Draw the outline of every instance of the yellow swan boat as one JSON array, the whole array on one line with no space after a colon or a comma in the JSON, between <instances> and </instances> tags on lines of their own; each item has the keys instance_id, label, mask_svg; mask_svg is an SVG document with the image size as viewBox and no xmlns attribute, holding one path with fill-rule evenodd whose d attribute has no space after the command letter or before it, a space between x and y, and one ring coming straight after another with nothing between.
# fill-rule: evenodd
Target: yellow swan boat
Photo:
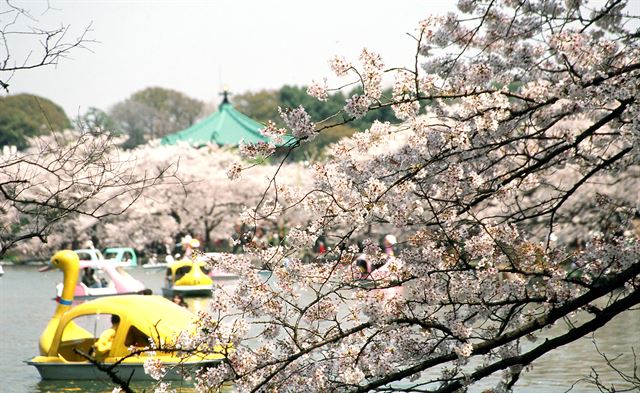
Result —
<instances>
[{"instance_id":1,"label":"yellow swan boat","mask_svg":"<svg viewBox=\"0 0 640 393\"><path fill-rule=\"evenodd\" d=\"M204 261L180 260L172 263L167 267L165 278L165 286L162 287L163 296L172 297L177 294L184 296L211 296L212 292L213 280L208 276L209 271Z\"/></svg>"},{"instance_id":2,"label":"yellow swan boat","mask_svg":"<svg viewBox=\"0 0 640 393\"><path fill-rule=\"evenodd\" d=\"M54 314L41 336L39 343L40 354L26 363L35 366L43 379L71 379L76 380L99 379L109 379L107 373L99 370L97 366L76 352L76 350L89 354L103 331L111 326L112 316L117 315L119 319L112 337L110 349L94 356L100 363L107 367L121 361L112 371L125 380L152 379L143 370L144 361L151 358L161 361L167 371L164 379L182 379L184 374L190 374L195 369L220 363L231 347L216 347L211 354L196 353L188 357L178 355L172 352L148 352L126 358L132 348L143 348L159 340L166 345L172 345L180 333L193 331L196 315L161 296L143 295L126 295L100 298L72 307L74 290L78 276L79 260L77 254L70 250L64 250L56 253L52 258L50 267L57 267L64 272L64 287Z\"/></svg>"}]
</instances>

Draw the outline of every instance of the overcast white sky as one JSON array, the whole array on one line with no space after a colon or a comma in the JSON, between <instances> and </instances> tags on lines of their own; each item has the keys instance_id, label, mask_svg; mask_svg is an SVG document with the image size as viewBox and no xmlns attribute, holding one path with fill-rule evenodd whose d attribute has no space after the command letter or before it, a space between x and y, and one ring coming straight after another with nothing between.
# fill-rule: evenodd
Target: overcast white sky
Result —
<instances>
[{"instance_id":1,"label":"overcast white sky","mask_svg":"<svg viewBox=\"0 0 640 393\"><path fill-rule=\"evenodd\" d=\"M322 0L318 1L290 0L218 0L214 1L178 0L137 1L111 0L49 0L50 9L44 13L47 2L43 0L20 0L11 3L30 10L36 21L29 21L29 25L45 28L70 25L69 37L75 37L90 23L93 31L87 36L99 42L90 45L91 51L78 50L58 65L16 73L10 81L10 93L15 94L25 92L39 95L50 99L62 106L71 118L93 106L105 110L139 90L153 86L174 89L207 102L217 102L223 85L236 92L255 91L266 88L278 88L285 84L306 85L331 73L327 62L336 53L355 60L363 47L379 52L386 66L410 64L415 49L413 41L405 34L414 31L419 21L430 14L442 14L454 8L454 1L440 0ZM14 58L37 46L25 36L9 43Z\"/></svg>"}]
</instances>

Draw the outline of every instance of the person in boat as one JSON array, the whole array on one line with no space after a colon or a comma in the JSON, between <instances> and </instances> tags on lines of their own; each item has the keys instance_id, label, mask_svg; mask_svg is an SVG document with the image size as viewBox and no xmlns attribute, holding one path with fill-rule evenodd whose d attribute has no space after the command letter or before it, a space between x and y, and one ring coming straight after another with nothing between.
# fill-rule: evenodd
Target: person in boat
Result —
<instances>
[{"instance_id":1,"label":"person in boat","mask_svg":"<svg viewBox=\"0 0 640 393\"><path fill-rule=\"evenodd\" d=\"M387 234L383 239L383 247L386 257L371 261L368 259L367 255L363 253L356 256L354 263L356 272L355 277L361 279L373 279L377 276L380 276L386 265L395 255L394 247L397 242L397 240L395 236L391 234ZM378 274L371 274L378 270Z\"/></svg>"},{"instance_id":2,"label":"person in boat","mask_svg":"<svg viewBox=\"0 0 640 393\"><path fill-rule=\"evenodd\" d=\"M250 231L247 230L245 224L241 223L236 223L234 226L234 233L232 236L232 253L236 254L244 252L244 245L248 244L251 240L251 236Z\"/></svg>"},{"instance_id":3,"label":"person in boat","mask_svg":"<svg viewBox=\"0 0 640 393\"><path fill-rule=\"evenodd\" d=\"M397 240L395 236L391 234L387 234L383 239L383 243L385 254L389 257L394 256L395 254L394 250L394 246L397 242Z\"/></svg>"},{"instance_id":4,"label":"person in boat","mask_svg":"<svg viewBox=\"0 0 640 393\"><path fill-rule=\"evenodd\" d=\"M187 235L181 240L181 244L184 252L182 256L186 259L190 259L194 249L196 249L200 247L200 241L196 238L191 237L190 235Z\"/></svg>"},{"instance_id":5,"label":"person in boat","mask_svg":"<svg viewBox=\"0 0 640 393\"><path fill-rule=\"evenodd\" d=\"M319 255L321 255L325 253L327 248L326 243L326 239L324 235L320 235L317 239L314 246L314 252Z\"/></svg>"},{"instance_id":6,"label":"person in boat","mask_svg":"<svg viewBox=\"0 0 640 393\"><path fill-rule=\"evenodd\" d=\"M83 270L82 283L84 283L87 287L92 288L99 288L101 287L101 283L96 277L94 268L88 267L87 268Z\"/></svg>"},{"instance_id":7,"label":"person in boat","mask_svg":"<svg viewBox=\"0 0 640 393\"><path fill-rule=\"evenodd\" d=\"M188 305L183 296L179 294L175 294L173 297L173 302L183 307L188 308Z\"/></svg>"},{"instance_id":8,"label":"person in boat","mask_svg":"<svg viewBox=\"0 0 640 393\"><path fill-rule=\"evenodd\" d=\"M102 357L106 357L110 351L112 346L113 342L120 320L118 315L113 314L111 317L111 322L112 326L104 331L102 333L98 339L94 344L91 351L93 355L98 358Z\"/></svg>"},{"instance_id":9,"label":"person in boat","mask_svg":"<svg viewBox=\"0 0 640 393\"><path fill-rule=\"evenodd\" d=\"M369 262L365 254L361 254L356 257L354 262L355 266L355 277L353 278L360 279L366 279L371 271L371 267Z\"/></svg>"}]
</instances>

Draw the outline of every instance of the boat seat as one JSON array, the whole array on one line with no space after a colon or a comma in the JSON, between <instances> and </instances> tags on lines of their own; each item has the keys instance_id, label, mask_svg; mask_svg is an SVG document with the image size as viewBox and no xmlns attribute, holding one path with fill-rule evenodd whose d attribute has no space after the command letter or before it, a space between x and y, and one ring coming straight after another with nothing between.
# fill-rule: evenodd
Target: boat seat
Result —
<instances>
[{"instance_id":1,"label":"boat seat","mask_svg":"<svg viewBox=\"0 0 640 393\"><path fill-rule=\"evenodd\" d=\"M149 337L141 331L135 326L131 326L125 340L125 347L131 347L142 348L150 346Z\"/></svg>"},{"instance_id":2,"label":"boat seat","mask_svg":"<svg viewBox=\"0 0 640 393\"><path fill-rule=\"evenodd\" d=\"M90 338L85 338L72 340L62 341L59 346L58 351L58 356L62 357L65 360L71 362L86 361L88 360L73 350L77 349L89 355L91 347L92 347L96 340L93 336Z\"/></svg>"}]
</instances>

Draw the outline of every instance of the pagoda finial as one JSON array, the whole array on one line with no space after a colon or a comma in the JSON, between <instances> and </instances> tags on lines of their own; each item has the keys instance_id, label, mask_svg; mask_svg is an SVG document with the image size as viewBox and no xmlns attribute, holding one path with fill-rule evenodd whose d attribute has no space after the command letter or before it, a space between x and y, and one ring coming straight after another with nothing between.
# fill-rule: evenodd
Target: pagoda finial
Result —
<instances>
[{"instance_id":1,"label":"pagoda finial","mask_svg":"<svg viewBox=\"0 0 640 393\"><path fill-rule=\"evenodd\" d=\"M224 90L220 93L219 94L223 96L223 99L220 105L221 106L225 104L229 104L230 103L228 97L228 96L232 94L232 92L231 94L226 86L222 89Z\"/></svg>"}]
</instances>

